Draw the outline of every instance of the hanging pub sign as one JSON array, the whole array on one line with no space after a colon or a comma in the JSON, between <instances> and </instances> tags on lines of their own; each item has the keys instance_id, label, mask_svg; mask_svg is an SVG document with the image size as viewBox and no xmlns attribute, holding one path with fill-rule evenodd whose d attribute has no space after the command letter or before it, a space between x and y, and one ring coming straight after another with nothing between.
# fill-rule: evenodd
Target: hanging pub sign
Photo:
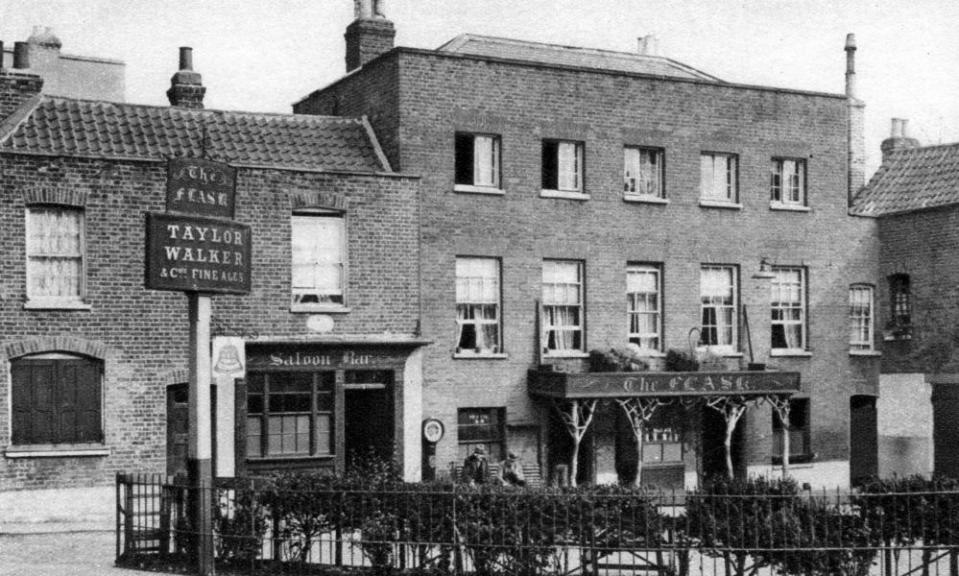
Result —
<instances>
[{"instance_id":1,"label":"hanging pub sign","mask_svg":"<svg viewBox=\"0 0 959 576\"><path fill-rule=\"evenodd\" d=\"M151 289L219 293L245 294L250 292L251 278L251 235L249 226L230 221L167 213L147 213L146 232L147 237L145 286Z\"/></svg>"},{"instance_id":2,"label":"hanging pub sign","mask_svg":"<svg viewBox=\"0 0 959 576\"><path fill-rule=\"evenodd\" d=\"M198 158L172 158L168 163L166 210L170 212L179 212L204 216L233 219L235 214L236 169L226 164Z\"/></svg>"}]
</instances>

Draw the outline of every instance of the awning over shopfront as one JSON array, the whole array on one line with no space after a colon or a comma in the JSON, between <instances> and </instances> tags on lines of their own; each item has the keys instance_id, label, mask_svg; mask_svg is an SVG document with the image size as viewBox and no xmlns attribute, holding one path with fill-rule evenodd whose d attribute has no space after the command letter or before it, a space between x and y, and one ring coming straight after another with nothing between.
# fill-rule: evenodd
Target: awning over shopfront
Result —
<instances>
[{"instance_id":1,"label":"awning over shopfront","mask_svg":"<svg viewBox=\"0 0 959 576\"><path fill-rule=\"evenodd\" d=\"M555 399L590 399L644 397L669 398L673 397L764 396L787 396L799 392L800 374L795 372L750 371L732 372L623 372L569 373L531 370L528 375L528 391L531 396Z\"/></svg>"}]
</instances>

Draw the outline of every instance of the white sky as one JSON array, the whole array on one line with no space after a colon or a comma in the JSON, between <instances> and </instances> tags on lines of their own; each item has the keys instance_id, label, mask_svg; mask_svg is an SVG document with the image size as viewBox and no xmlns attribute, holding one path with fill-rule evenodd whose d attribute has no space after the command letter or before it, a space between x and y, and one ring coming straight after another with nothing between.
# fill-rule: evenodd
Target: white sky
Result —
<instances>
[{"instance_id":1,"label":"white sky","mask_svg":"<svg viewBox=\"0 0 959 576\"><path fill-rule=\"evenodd\" d=\"M732 82L843 93L845 60L843 49L846 32L855 32L858 42L857 65L860 97L866 101L867 149L870 174L880 161L879 144L888 134L891 116L910 119L910 133L924 144L959 141L959 2L943 0L387 0L384 11L397 27L396 45L431 49L464 32L623 51L635 50L637 36L657 34L662 54ZM127 62L127 101L166 105L165 93L177 65L179 45L194 47L194 68L203 75L207 108L289 113L291 103L344 73L344 31L354 15L352 0L0 0L0 38L8 45L28 37L34 25L51 26L63 43L65 53L116 58Z\"/></svg>"}]
</instances>

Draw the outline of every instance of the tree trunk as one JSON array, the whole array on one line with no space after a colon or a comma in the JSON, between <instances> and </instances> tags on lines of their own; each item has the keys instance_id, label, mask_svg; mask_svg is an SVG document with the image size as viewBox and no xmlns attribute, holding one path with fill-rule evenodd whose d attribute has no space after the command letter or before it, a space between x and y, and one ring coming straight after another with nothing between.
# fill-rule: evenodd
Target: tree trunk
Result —
<instances>
[{"instance_id":1,"label":"tree trunk","mask_svg":"<svg viewBox=\"0 0 959 576\"><path fill-rule=\"evenodd\" d=\"M738 419L734 418L728 418L726 424L726 432L724 440L725 456L728 479L734 479L734 471L732 459L731 446L732 438Z\"/></svg>"},{"instance_id":2,"label":"tree trunk","mask_svg":"<svg viewBox=\"0 0 959 576\"><path fill-rule=\"evenodd\" d=\"M581 438L577 434L573 438L573 447L571 456L569 485L573 487L577 487L578 464L578 460Z\"/></svg>"}]
</instances>

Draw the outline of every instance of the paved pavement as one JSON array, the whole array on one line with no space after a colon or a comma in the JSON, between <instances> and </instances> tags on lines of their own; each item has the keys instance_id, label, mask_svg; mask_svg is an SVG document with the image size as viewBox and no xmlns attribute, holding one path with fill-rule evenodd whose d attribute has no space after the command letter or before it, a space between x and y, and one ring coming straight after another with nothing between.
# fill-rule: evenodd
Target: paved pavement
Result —
<instances>
[{"instance_id":1,"label":"paved pavement","mask_svg":"<svg viewBox=\"0 0 959 576\"><path fill-rule=\"evenodd\" d=\"M115 535L113 531L75 531L70 532L16 533L0 533L0 576L150 576L149 572L122 569L114 567L115 551Z\"/></svg>"}]
</instances>

